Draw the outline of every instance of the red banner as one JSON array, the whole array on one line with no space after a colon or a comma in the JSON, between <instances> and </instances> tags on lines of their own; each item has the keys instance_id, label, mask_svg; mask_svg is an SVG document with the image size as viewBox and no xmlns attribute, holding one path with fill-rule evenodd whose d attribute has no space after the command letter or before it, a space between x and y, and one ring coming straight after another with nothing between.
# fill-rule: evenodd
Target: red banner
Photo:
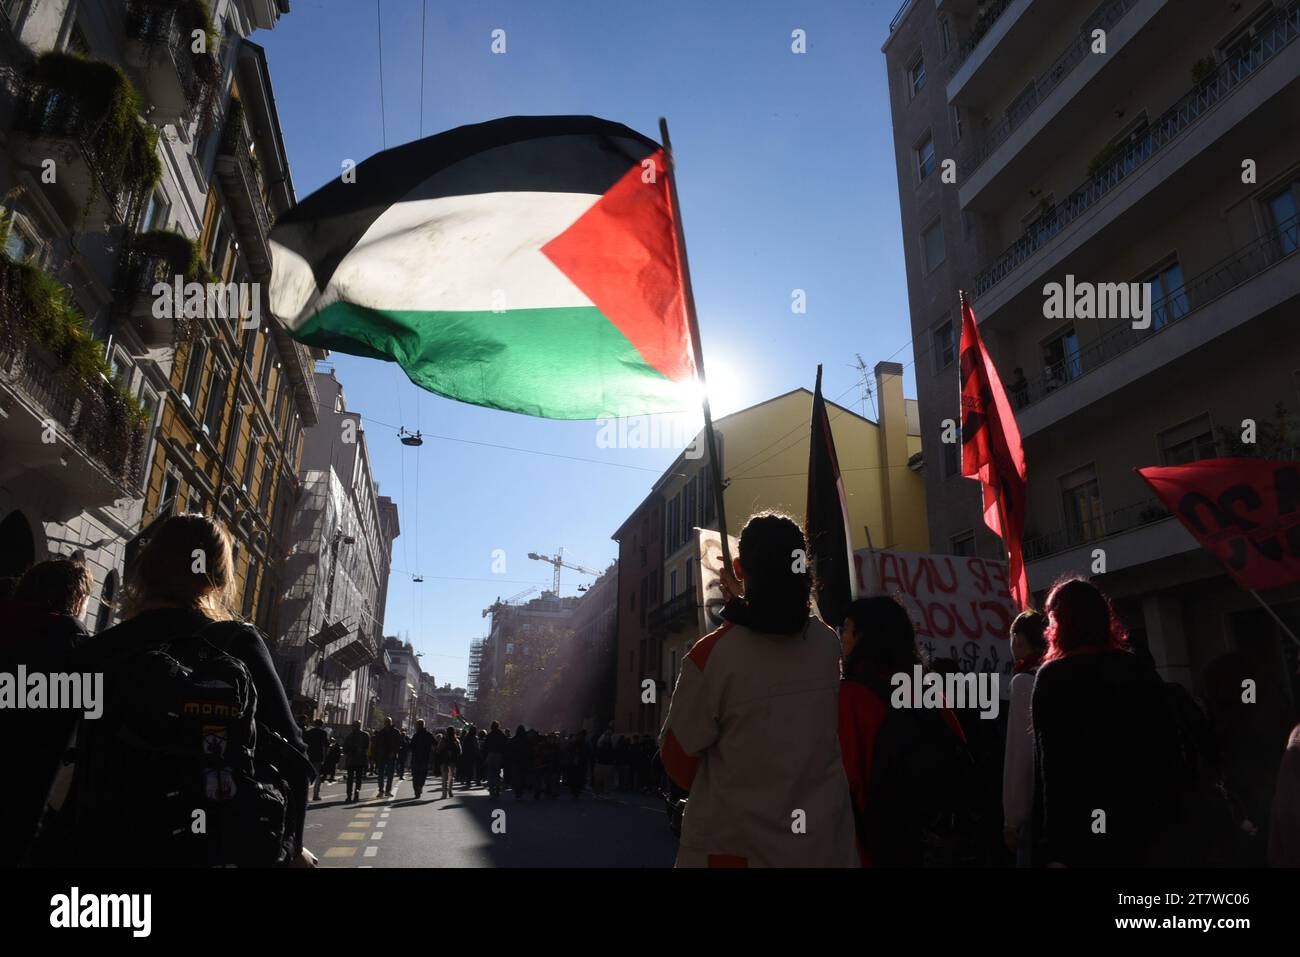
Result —
<instances>
[{"instance_id":1,"label":"red banner","mask_svg":"<svg viewBox=\"0 0 1300 957\"><path fill-rule=\"evenodd\" d=\"M1150 467L1137 470L1165 504L1205 549L1215 554L1242 588L1263 590L1300 581L1300 463L1251 459L1211 459L1173 467Z\"/></svg>"}]
</instances>

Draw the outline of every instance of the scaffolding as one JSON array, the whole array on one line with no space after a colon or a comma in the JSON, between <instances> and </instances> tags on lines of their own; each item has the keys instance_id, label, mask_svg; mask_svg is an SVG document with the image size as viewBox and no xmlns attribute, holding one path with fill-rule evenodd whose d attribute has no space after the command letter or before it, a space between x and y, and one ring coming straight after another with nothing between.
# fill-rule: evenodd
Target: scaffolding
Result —
<instances>
[{"instance_id":1,"label":"scaffolding","mask_svg":"<svg viewBox=\"0 0 1300 957\"><path fill-rule=\"evenodd\" d=\"M467 689L467 696L469 700L477 700L479 688L480 672L484 642L483 638L471 641L469 657Z\"/></svg>"}]
</instances>

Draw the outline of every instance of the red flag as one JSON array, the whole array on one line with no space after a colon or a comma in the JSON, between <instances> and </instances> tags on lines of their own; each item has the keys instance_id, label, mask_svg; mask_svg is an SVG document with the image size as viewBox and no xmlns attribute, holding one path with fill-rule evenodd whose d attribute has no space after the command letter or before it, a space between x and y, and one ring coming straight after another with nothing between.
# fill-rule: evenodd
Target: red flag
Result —
<instances>
[{"instance_id":1,"label":"red flag","mask_svg":"<svg viewBox=\"0 0 1300 957\"><path fill-rule=\"evenodd\" d=\"M960 356L962 427L962 475L979 478L983 487L984 518L986 525L1003 539L1008 555L1008 577L1012 595L1020 607L1027 607L1030 595L1021 549L1024 522L1026 466L1018 428L1000 378L980 336L973 311L963 295Z\"/></svg>"},{"instance_id":2,"label":"red flag","mask_svg":"<svg viewBox=\"0 0 1300 957\"><path fill-rule=\"evenodd\" d=\"M1223 563L1229 575L1244 589L1266 589L1300 581L1300 463L1254 459L1227 458L1203 460L1182 466L1137 468L1138 473L1148 482L1162 501L1206 550L1210 551Z\"/></svg>"}]
</instances>

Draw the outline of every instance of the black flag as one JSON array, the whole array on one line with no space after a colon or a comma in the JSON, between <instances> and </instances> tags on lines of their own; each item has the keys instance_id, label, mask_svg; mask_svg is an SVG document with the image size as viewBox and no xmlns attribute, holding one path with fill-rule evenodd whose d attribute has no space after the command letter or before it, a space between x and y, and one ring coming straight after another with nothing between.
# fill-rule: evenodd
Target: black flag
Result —
<instances>
[{"instance_id":1,"label":"black flag","mask_svg":"<svg viewBox=\"0 0 1300 957\"><path fill-rule=\"evenodd\" d=\"M825 402L821 390L822 368L819 364L812 408L807 503L807 531L811 556L810 568L814 572L819 612L824 620L833 627L839 628L854 597L851 540L847 503Z\"/></svg>"}]
</instances>

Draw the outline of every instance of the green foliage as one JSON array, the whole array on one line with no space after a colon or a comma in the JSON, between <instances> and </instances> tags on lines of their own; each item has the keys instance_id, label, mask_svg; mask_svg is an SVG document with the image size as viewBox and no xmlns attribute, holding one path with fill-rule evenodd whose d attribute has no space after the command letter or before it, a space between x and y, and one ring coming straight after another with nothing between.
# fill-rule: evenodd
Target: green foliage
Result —
<instances>
[{"instance_id":1,"label":"green foliage","mask_svg":"<svg viewBox=\"0 0 1300 957\"><path fill-rule=\"evenodd\" d=\"M1256 421L1255 443L1242 442L1242 429L1238 427L1219 427L1220 440L1226 457L1264 458L1268 459L1281 458L1300 445L1300 430L1290 416L1284 402L1278 401L1274 407L1275 420L1261 419Z\"/></svg>"},{"instance_id":2,"label":"green foliage","mask_svg":"<svg viewBox=\"0 0 1300 957\"><path fill-rule=\"evenodd\" d=\"M107 189L137 197L152 189L161 178L161 165L157 155L158 130L140 121L141 97L121 69L110 63L62 51L51 51L38 56L29 75L36 88L26 125L38 133L79 138L95 158L98 173Z\"/></svg>"},{"instance_id":3,"label":"green foliage","mask_svg":"<svg viewBox=\"0 0 1300 957\"><path fill-rule=\"evenodd\" d=\"M174 273L178 273L188 280L203 283L215 282L216 278L205 261L198 243L179 232L172 230L155 230L136 236L132 241L132 248L150 256L162 257Z\"/></svg>"},{"instance_id":4,"label":"green foliage","mask_svg":"<svg viewBox=\"0 0 1300 957\"><path fill-rule=\"evenodd\" d=\"M1191 73L1193 84L1198 87L1213 76L1217 68L1216 62L1214 56L1207 56L1197 60L1192 64Z\"/></svg>"}]
</instances>

